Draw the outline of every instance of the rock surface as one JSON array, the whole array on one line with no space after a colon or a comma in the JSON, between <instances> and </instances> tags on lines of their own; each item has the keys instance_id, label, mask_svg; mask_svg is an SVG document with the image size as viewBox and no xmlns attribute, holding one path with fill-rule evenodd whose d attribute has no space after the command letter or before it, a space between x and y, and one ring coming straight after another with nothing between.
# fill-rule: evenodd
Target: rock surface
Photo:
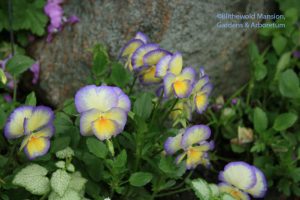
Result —
<instances>
[{"instance_id":1,"label":"rock surface","mask_svg":"<svg viewBox=\"0 0 300 200\"><path fill-rule=\"evenodd\" d=\"M83 85L90 71L91 56L89 50L97 43L104 43L108 48L111 55L116 57L122 45L138 31L145 32L153 42L159 43L162 47L173 51L177 50L183 53L185 66L192 66L196 68L204 65L206 72L212 77L216 90L225 93L230 93L246 82L249 75L248 57L246 48L248 43L255 38L255 30L243 29L219 29L216 25L220 20L215 16L219 13L266 13L271 1L265 0L219 0L213 2L209 0L84 0L67 1L64 7L66 14L76 14L81 21L73 26L66 26L62 32L56 35L52 43L46 43L45 39L36 42L31 48L31 54L41 62L40 93L50 104L57 105L67 98L72 97L78 88ZM229 19L222 22L231 22Z\"/></svg>"}]
</instances>

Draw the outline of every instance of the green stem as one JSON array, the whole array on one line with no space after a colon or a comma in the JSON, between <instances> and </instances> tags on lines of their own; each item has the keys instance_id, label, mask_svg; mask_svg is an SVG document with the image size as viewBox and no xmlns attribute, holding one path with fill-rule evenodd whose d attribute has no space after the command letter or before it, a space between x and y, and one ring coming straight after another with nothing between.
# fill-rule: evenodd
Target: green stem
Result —
<instances>
[{"instance_id":1,"label":"green stem","mask_svg":"<svg viewBox=\"0 0 300 200\"><path fill-rule=\"evenodd\" d=\"M162 91L157 102L155 106L152 110L150 115L150 119L151 119L150 123L151 125L153 121L155 116L160 103L161 103L161 102L163 98L164 90L162 90Z\"/></svg>"},{"instance_id":2,"label":"green stem","mask_svg":"<svg viewBox=\"0 0 300 200\"><path fill-rule=\"evenodd\" d=\"M174 194L181 193L192 189L190 188L184 188L174 191L164 193L156 195L155 197L160 197L169 196Z\"/></svg>"},{"instance_id":3,"label":"green stem","mask_svg":"<svg viewBox=\"0 0 300 200\"><path fill-rule=\"evenodd\" d=\"M17 83L16 76L14 76L13 79L14 84L13 95L13 102L16 102L17 94Z\"/></svg>"},{"instance_id":4,"label":"green stem","mask_svg":"<svg viewBox=\"0 0 300 200\"><path fill-rule=\"evenodd\" d=\"M173 110L173 109L177 103L179 99L177 98L174 102L171 107L165 115L163 116L162 123L164 123L167 118Z\"/></svg>"},{"instance_id":5,"label":"green stem","mask_svg":"<svg viewBox=\"0 0 300 200\"><path fill-rule=\"evenodd\" d=\"M137 80L137 76L134 76L134 78L129 90L129 95L132 94L133 88Z\"/></svg>"}]
</instances>

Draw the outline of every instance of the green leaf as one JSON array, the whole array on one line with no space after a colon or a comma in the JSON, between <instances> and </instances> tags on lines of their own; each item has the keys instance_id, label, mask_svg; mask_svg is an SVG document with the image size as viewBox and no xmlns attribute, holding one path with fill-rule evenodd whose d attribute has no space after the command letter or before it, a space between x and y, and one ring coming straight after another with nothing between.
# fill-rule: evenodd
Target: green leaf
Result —
<instances>
[{"instance_id":1,"label":"green leaf","mask_svg":"<svg viewBox=\"0 0 300 200\"><path fill-rule=\"evenodd\" d=\"M100 45L96 45L93 50L93 62L92 71L96 76L100 76L101 75L105 72L107 68L107 64L109 63L109 58L105 48L102 45L98 44Z\"/></svg>"},{"instance_id":2,"label":"green leaf","mask_svg":"<svg viewBox=\"0 0 300 200\"><path fill-rule=\"evenodd\" d=\"M80 172L76 172L71 175L71 180L69 184L69 188L74 190L78 192L80 192L84 190L85 185L87 182L87 180L81 176Z\"/></svg>"},{"instance_id":3,"label":"green leaf","mask_svg":"<svg viewBox=\"0 0 300 200\"><path fill-rule=\"evenodd\" d=\"M141 95L137 97L136 101L134 102L133 111L135 114L141 117L146 120L150 115L153 108L152 99L152 95L149 93L142 93Z\"/></svg>"},{"instance_id":4,"label":"green leaf","mask_svg":"<svg viewBox=\"0 0 300 200\"><path fill-rule=\"evenodd\" d=\"M151 181L153 177L153 175L151 173L147 172L136 172L131 175L129 179L129 183L133 186L140 187L145 185Z\"/></svg>"},{"instance_id":5,"label":"green leaf","mask_svg":"<svg viewBox=\"0 0 300 200\"><path fill-rule=\"evenodd\" d=\"M278 55L280 55L283 51L285 48L287 44L287 40L284 36L280 35L275 35L277 36L273 37L272 42L273 47Z\"/></svg>"},{"instance_id":6,"label":"green leaf","mask_svg":"<svg viewBox=\"0 0 300 200\"><path fill-rule=\"evenodd\" d=\"M268 119L266 114L261 108L257 107L254 110L253 123L254 121L254 128L258 133L262 133L263 131L267 129L268 123Z\"/></svg>"},{"instance_id":7,"label":"green leaf","mask_svg":"<svg viewBox=\"0 0 300 200\"><path fill-rule=\"evenodd\" d=\"M60 196L60 195L53 191L50 194L48 198L48 200L81 200L83 199L79 193L71 189L70 190L68 189L63 196Z\"/></svg>"},{"instance_id":8,"label":"green leaf","mask_svg":"<svg viewBox=\"0 0 300 200\"><path fill-rule=\"evenodd\" d=\"M3 69L0 68L0 81L3 82L1 83L5 85L7 82L7 78L3 70Z\"/></svg>"},{"instance_id":9,"label":"green leaf","mask_svg":"<svg viewBox=\"0 0 300 200\"><path fill-rule=\"evenodd\" d=\"M71 139L69 136L65 136L63 137L59 137L55 138L55 139L52 143L51 148L51 152L56 152L61 150L69 146Z\"/></svg>"},{"instance_id":10,"label":"green leaf","mask_svg":"<svg viewBox=\"0 0 300 200\"><path fill-rule=\"evenodd\" d=\"M1 155L0 156L0 168L4 167L6 164L8 160L9 159Z\"/></svg>"},{"instance_id":11,"label":"green leaf","mask_svg":"<svg viewBox=\"0 0 300 200\"><path fill-rule=\"evenodd\" d=\"M130 76L129 72L125 69L123 65L119 63L113 63L112 65L111 80L113 84L117 86L122 88L126 86L129 82L130 80Z\"/></svg>"},{"instance_id":12,"label":"green leaf","mask_svg":"<svg viewBox=\"0 0 300 200\"><path fill-rule=\"evenodd\" d=\"M27 56L16 54L8 61L6 66L7 66L6 70L13 76L17 76L21 74L31 67L35 62L34 60Z\"/></svg>"},{"instance_id":13,"label":"green leaf","mask_svg":"<svg viewBox=\"0 0 300 200\"><path fill-rule=\"evenodd\" d=\"M63 105L64 108L63 109L64 112L69 115L76 115L77 113L77 111L75 107L74 100L75 99L69 99L65 101Z\"/></svg>"},{"instance_id":14,"label":"green leaf","mask_svg":"<svg viewBox=\"0 0 300 200\"><path fill-rule=\"evenodd\" d=\"M288 69L280 75L279 84L279 90L282 95L286 97L293 98L300 98L300 97L299 79L296 73L291 69Z\"/></svg>"},{"instance_id":15,"label":"green leaf","mask_svg":"<svg viewBox=\"0 0 300 200\"><path fill-rule=\"evenodd\" d=\"M88 138L86 141L86 142L89 152L93 154L99 158L103 158L102 159L106 158L108 151L108 150L105 144L97 139L95 138Z\"/></svg>"},{"instance_id":16,"label":"green leaf","mask_svg":"<svg viewBox=\"0 0 300 200\"><path fill-rule=\"evenodd\" d=\"M36 106L36 99L35 92L33 91L28 95L27 96L25 101L25 105Z\"/></svg>"},{"instance_id":17,"label":"green leaf","mask_svg":"<svg viewBox=\"0 0 300 200\"><path fill-rule=\"evenodd\" d=\"M297 121L298 117L296 114L292 113L286 113L282 114L276 117L273 127L276 131L281 131L285 130L289 128Z\"/></svg>"},{"instance_id":18,"label":"green leaf","mask_svg":"<svg viewBox=\"0 0 300 200\"><path fill-rule=\"evenodd\" d=\"M190 184L196 195L199 199L204 200L211 200L212 198L212 192L207 182L200 178L199 178L191 181Z\"/></svg>"},{"instance_id":19,"label":"green leaf","mask_svg":"<svg viewBox=\"0 0 300 200\"><path fill-rule=\"evenodd\" d=\"M68 147L66 147L66 148L56 152L56 157L60 159L64 159L73 157L74 156L74 152L72 148Z\"/></svg>"},{"instance_id":20,"label":"green leaf","mask_svg":"<svg viewBox=\"0 0 300 200\"><path fill-rule=\"evenodd\" d=\"M283 54L280 58L278 62L276 68L275 79L276 81L279 77L280 73L281 72L288 66L290 62L291 54L290 52L287 52Z\"/></svg>"},{"instance_id":21,"label":"green leaf","mask_svg":"<svg viewBox=\"0 0 300 200\"><path fill-rule=\"evenodd\" d=\"M161 157L159 164L159 169L163 171L168 177L175 178L175 179L178 178L182 177L186 170L185 165L184 163L178 164L180 165L175 165L174 162L175 162L173 158L169 156L163 156L165 157Z\"/></svg>"},{"instance_id":22,"label":"green leaf","mask_svg":"<svg viewBox=\"0 0 300 200\"><path fill-rule=\"evenodd\" d=\"M256 80L259 81L265 78L267 74L267 67L261 62L256 62L258 63L254 64L254 75Z\"/></svg>"},{"instance_id":23,"label":"green leaf","mask_svg":"<svg viewBox=\"0 0 300 200\"><path fill-rule=\"evenodd\" d=\"M223 193L225 194L222 194L220 199L223 200L237 200L229 194Z\"/></svg>"},{"instance_id":24,"label":"green leaf","mask_svg":"<svg viewBox=\"0 0 300 200\"><path fill-rule=\"evenodd\" d=\"M60 169L57 169L52 175L50 182L52 190L58 194L62 197L65 193L71 180L71 176L65 171Z\"/></svg>"},{"instance_id":25,"label":"green leaf","mask_svg":"<svg viewBox=\"0 0 300 200\"><path fill-rule=\"evenodd\" d=\"M27 166L17 173L12 182L13 184L24 187L27 190L33 194L38 195L43 195L49 192L50 190L50 184L49 180L46 176L48 172L49 171L45 168L39 165L35 164L30 164L32 165Z\"/></svg>"},{"instance_id":26,"label":"green leaf","mask_svg":"<svg viewBox=\"0 0 300 200\"><path fill-rule=\"evenodd\" d=\"M127 162L127 154L125 150L122 150L120 154L115 158L114 163L114 167L119 168L124 168Z\"/></svg>"}]
</instances>

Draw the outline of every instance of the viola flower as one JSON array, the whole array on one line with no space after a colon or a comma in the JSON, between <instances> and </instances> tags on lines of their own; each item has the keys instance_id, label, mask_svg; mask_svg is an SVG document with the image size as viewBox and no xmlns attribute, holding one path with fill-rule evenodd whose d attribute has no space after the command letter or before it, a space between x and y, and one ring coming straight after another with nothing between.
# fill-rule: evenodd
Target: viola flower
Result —
<instances>
[{"instance_id":1,"label":"viola flower","mask_svg":"<svg viewBox=\"0 0 300 200\"><path fill-rule=\"evenodd\" d=\"M54 125L53 127L54 114L52 110L48 107L42 106L32 107L34 106L22 106L15 109L9 117L4 129L4 134L7 139L13 139L25 136L22 142L20 150L24 148L24 151L28 158L32 160L47 153L50 147L50 139L54 133Z\"/></svg>"},{"instance_id":2,"label":"viola flower","mask_svg":"<svg viewBox=\"0 0 300 200\"><path fill-rule=\"evenodd\" d=\"M127 119L127 113L129 112L131 105L130 101L128 97L119 87L101 86L89 85L82 88L76 93L75 98L75 105L77 110L80 114L80 131L83 136L95 135L98 139L103 140L109 139L113 136L115 136L122 132L126 123Z\"/></svg>"},{"instance_id":3,"label":"viola flower","mask_svg":"<svg viewBox=\"0 0 300 200\"><path fill-rule=\"evenodd\" d=\"M241 200L250 200L249 194L256 198L263 198L267 190L267 185L265 177L263 173L259 169L244 162L231 162L225 166L224 171L219 172L219 180L222 181L219 185L219 190L229 194L235 198Z\"/></svg>"},{"instance_id":4,"label":"viola flower","mask_svg":"<svg viewBox=\"0 0 300 200\"><path fill-rule=\"evenodd\" d=\"M177 52L172 55L167 55L162 58L157 64L157 67L155 76L158 77L162 78L166 76L168 74L166 73L171 73L175 75L179 75L181 73L183 65L183 61L182 56L179 52Z\"/></svg>"},{"instance_id":5,"label":"viola flower","mask_svg":"<svg viewBox=\"0 0 300 200\"><path fill-rule=\"evenodd\" d=\"M201 164L208 167L210 165L208 156L207 152L213 148L213 143L205 141L211 136L211 131L209 127L204 125L196 125L191 127L184 130L180 131L180 133L174 137L169 137L164 144L164 148L167 154L171 155L175 153L180 150L183 150L183 153L179 154L176 159L176 162L179 163L185 159L186 167L188 169L194 169L197 165Z\"/></svg>"},{"instance_id":6,"label":"viola flower","mask_svg":"<svg viewBox=\"0 0 300 200\"><path fill-rule=\"evenodd\" d=\"M193 87L192 96L194 100L194 103L196 110L199 114L203 113L206 109L208 105L209 101L209 96L211 93L212 89L212 85L209 80L209 77L206 75L205 74L203 69L200 69L200 73L201 75L199 80L195 83Z\"/></svg>"},{"instance_id":7,"label":"viola flower","mask_svg":"<svg viewBox=\"0 0 300 200\"><path fill-rule=\"evenodd\" d=\"M147 36L140 32L138 32L133 39L129 40L124 46L121 50L120 55L119 53L119 58L123 57L127 57L127 61L125 65L125 68L129 69L131 72L133 69L133 67L131 62L133 53L141 46L148 43L148 39Z\"/></svg>"}]
</instances>

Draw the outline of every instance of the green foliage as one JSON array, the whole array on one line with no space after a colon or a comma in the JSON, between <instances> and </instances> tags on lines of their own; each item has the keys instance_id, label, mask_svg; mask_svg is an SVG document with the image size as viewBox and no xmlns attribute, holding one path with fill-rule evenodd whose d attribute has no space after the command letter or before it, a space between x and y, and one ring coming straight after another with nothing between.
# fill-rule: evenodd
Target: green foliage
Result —
<instances>
[{"instance_id":1,"label":"green foliage","mask_svg":"<svg viewBox=\"0 0 300 200\"><path fill-rule=\"evenodd\" d=\"M285 130L289 128L296 122L298 118L296 114L290 113L283 113L285 114L278 115L275 120L273 127L276 131L281 131Z\"/></svg>"},{"instance_id":2,"label":"green foliage","mask_svg":"<svg viewBox=\"0 0 300 200\"><path fill-rule=\"evenodd\" d=\"M50 188L50 185L49 180L46 176L48 172L48 170L41 166L36 164L32 164L24 168L19 172L16 174L13 180L13 184L24 187L27 190L33 194L38 195L43 195L49 192Z\"/></svg>"},{"instance_id":3,"label":"green foliage","mask_svg":"<svg viewBox=\"0 0 300 200\"><path fill-rule=\"evenodd\" d=\"M150 182L153 176L151 173L147 172L136 172L131 175L129 179L129 183L133 186L140 187L145 185Z\"/></svg>"},{"instance_id":4,"label":"green foliage","mask_svg":"<svg viewBox=\"0 0 300 200\"><path fill-rule=\"evenodd\" d=\"M24 55L21 55L17 54L11 58L7 63L6 70L13 76L17 76L21 74L31 67L35 62L35 61L31 59L31 58Z\"/></svg>"},{"instance_id":5,"label":"green foliage","mask_svg":"<svg viewBox=\"0 0 300 200\"><path fill-rule=\"evenodd\" d=\"M64 196L65 193L71 180L71 177L66 171L59 169L53 173L50 181L51 187L53 191L57 193L60 197Z\"/></svg>"},{"instance_id":6,"label":"green foliage","mask_svg":"<svg viewBox=\"0 0 300 200\"><path fill-rule=\"evenodd\" d=\"M98 140L95 138L88 138L86 141L88 149L90 152L91 153L100 158L105 159L107 155L108 151L106 145L102 142Z\"/></svg>"},{"instance_id":7,"label":"green foliage","mask_svg":"<svg viewBox=\"0 0 300 200\"><path fill-rule=\"evenodd\" d=\"M32 92L28 95L27 96L25 101L25 105L36 106L36 99L35 92Z\"/></svg>"}]
</instances>

